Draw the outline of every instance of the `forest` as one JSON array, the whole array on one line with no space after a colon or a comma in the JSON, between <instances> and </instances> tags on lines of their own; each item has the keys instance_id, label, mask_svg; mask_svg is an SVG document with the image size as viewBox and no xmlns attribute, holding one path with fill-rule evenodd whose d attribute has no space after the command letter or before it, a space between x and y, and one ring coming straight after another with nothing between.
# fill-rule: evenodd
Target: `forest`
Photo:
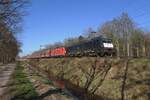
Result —
<instances>
[{"instance_id":1,"label":"forest","mask_svg":"<svg viewBox=\"0 0 150 100\"><path fill-rule=\"evenodd\" d=\"M21 25L22 19L25 13L24 8L27 4L27 0L10 0L12 1L6 0L0 0L0 62L4 63L8 63L14 61L15 61L16 57L17 57L19 52L21 51L20 46L21 46L21 42L17 39L17 34L19 34L20 33L22 29Z\"/></svg>"}]
</instances>

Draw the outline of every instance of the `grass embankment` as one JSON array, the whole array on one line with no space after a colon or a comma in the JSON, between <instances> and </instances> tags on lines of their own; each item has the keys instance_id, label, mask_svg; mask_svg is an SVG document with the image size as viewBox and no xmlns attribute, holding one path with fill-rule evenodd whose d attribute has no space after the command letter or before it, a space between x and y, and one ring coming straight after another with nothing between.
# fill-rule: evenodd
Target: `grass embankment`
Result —
<instances>
[{"instance_id":1,"label":"grass embankment","mask_svg":"<svg viewBox=\"0 0 150 100\"><path fill-rule=\"evenodd\" d=\"M117 100L121 98L121 89L124 72L125 66L125 61L122 59L92 58L84 57L82 58L54 58L46 60L35 61L31 61L30 63L43 69L44 70L51 72L56 76L64 79L69 81L72 85L73 83L75 87L72 87L77 90L79 86L79 92L82 88L83 89L82 94L84 91L88 91L89 93L93 92L93 94L101 96L105 98L110 99ZM125 89L125 99L128 100L149 100L150 98L150 59L146 59L140 58L142 59L130 59L128 66L129 68L127 73L127 77ZM94 87L98 87L99 88L96 88ZM95 91L94 92L94 88L95 88Z\"/></svg>"},{"instance_id":2,"label":"grass embankment","mask_svg":"<svg viewBox=\"0 0 150 100\"><path fill-rule=\"evenodd\" d=\"M13 96L12 100L33 100L31 99L35 100L33 99L38 95L32 85L32 84L28 79L23 71L24 69L20 62L19 61L16 65L15 71L13 75L13 80L14 88L13 86L14 94L14 98Z\"/></svg>"}]
</instances>

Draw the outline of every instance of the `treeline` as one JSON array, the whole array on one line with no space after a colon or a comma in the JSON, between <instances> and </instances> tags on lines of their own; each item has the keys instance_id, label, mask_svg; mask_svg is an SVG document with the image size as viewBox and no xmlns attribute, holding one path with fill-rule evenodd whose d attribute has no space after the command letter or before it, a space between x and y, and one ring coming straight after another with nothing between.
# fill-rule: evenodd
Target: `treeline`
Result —
<instances>
[{"instance_id":1,"label":"treeline","mask_svg":"<svg viewBox=\"0 0 150 100\"><path fill-rule=\"evenodd\" d=\"M120 17L114 18L113 20L105 22L102 26L99 27L97 31L95 31L91 28L87 29L87 31L83 33L84 34L78 37L65 39L63 43L59 42L58 42L53 45L50 45L46 47L49 48L54 48L62 46L68 46L77 44L91 39L95 37L100 36L106 37L112 39L113 43L114 43L115 47L117 53L116 53L118 57L126 57L124 56L133 57L150 57L150 32L147 32L137 26L135 22L129 17L127 13L123 13Z\"/></svg>"},{"instance_id":2,"label":"treeline","mask_svg":"<svg viewBox=\"0 0 150 100\"><path fill-rule=\"evenodd\" d=\"M103 26L99 29L99 33L100 33L112 39L116 47L117 52L117 56L121 56L138 57L150 57L150 52L149 54L150 46L150 33L146 32L138 27L128 15L124 13L120 17L116 18L111 21L109 21L102 25Z\"/></svg>"},{"instance_id":3,"label":"treeline","mask_svg":"<svg viewBox=\"0 0 150 100\"><path fill-rule=\"evenodd\" d=\"M5 63L11 62L14 61L20 50L20 47L21 43L17 40L16 35L21 29L21 25L22 17L24 13L24 8L27 3L28 0L0 0L0 62Z\"/></svg>"}]
</instances>

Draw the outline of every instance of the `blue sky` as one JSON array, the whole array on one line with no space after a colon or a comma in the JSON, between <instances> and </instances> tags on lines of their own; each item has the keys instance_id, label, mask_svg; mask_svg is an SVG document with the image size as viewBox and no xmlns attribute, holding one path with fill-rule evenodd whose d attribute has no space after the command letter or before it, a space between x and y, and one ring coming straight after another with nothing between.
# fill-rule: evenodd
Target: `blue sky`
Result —
<instances>
[{"instance_id":1,"label":"blue sky","mask_svg":"<svg viewBox=\"0 0 150 100\"><path fill-rule=\"evenodd\" d=\"M27 9L28 13L28 15L24 17L23 27L23 31L19 37L19 38L23 44L21 48L23 52L19 55L24 55L29 54L36 50L40 49L40 45L52 44L56 42L63 41L65 38L78 36L82 34L87 28L91 27L96 30L97 28L105 22L111 20L116 17L120 16L122 12L127 12L132 19L138 24L139 24L139 27L144 27L148 28L150 25L150 4L149 6L150 2L149 0L31 0L31 4L29 8Z\"/></svg>"}]
</instances>

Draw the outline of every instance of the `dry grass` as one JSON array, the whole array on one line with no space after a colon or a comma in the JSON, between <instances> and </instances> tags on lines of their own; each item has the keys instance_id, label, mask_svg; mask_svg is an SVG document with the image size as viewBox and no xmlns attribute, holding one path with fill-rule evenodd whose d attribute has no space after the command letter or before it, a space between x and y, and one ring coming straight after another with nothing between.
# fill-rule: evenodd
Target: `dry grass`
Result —
<instances>
[{"instance_id":1,"label":"dry grass","mask_svg":"<svg viewBox=\"0 0 150 100\"><path fill-rule=\"evenodd\" d=\"M92 65L94 65L96 59L97 61L95 65L97 69L96 68L96 75L92 81L89 87L88 88L89 93L90 91L90 90L94 88L103 78L104 74L97 74L98 73L106 72L107 68L106 64L111 66L111 67L108 71L107 75L99 86L94 94L97 95L102 95L109 98L114 99L120 99L120 95L122 78L124 69L124 60L120 59L101 58L84 57L80 58L53 58L45 60L40 60L39 62L35 61L33 61L29 62L45 70L52 72L55 76L68 80L73 84L82 88L86 88L85 87L87 80L88 73L93 73L89 71L93 70L92 69ZM150 99L150 59L133 59L129 61L129 68L127 78L127 83L125 92L125 96L126 100L146 100Z\"/></svg>"}]
</instances>

